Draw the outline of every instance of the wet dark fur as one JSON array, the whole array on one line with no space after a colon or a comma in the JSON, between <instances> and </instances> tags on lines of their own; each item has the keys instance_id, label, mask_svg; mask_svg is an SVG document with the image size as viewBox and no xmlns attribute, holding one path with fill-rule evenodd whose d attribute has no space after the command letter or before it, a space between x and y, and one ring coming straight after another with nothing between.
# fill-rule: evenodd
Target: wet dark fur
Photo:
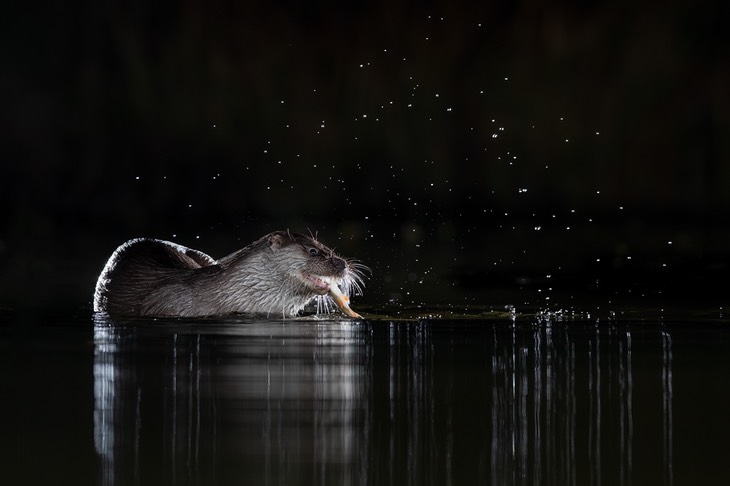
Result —
<instances>
[{"instance_id":1,"label":"wet dark fur","mask_svg":"<svg viewBox=\"0 0 730 486\"><path fill-rule=\"evenodd\" d=\"M304 306L315 298L327 294L327 289L321 278L333 278L346 293L361 289L360 264L342 258L315 239L304 235L286 232L275 232L265 236L246 247L217 261L203 252L165 241L150 239L135 239L123 244L113 253L97 281L94 298L94 310L114 315L135 316L204 316L249 313L284 316L296 315Z\"/></svg>"}]
</instances>

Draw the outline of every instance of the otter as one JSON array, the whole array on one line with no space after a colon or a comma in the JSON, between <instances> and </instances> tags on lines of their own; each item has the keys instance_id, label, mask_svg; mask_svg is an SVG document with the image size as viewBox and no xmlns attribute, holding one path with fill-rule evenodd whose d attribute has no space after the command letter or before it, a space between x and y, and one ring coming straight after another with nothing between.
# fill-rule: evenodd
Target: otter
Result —
<instances>
[{"instance_id":1,"label":"otter","mask_svg":"<svg viewBox=\"0 0 730 486\"><path fill-rule=\"evenodd\" d=\"M348 307L349 293L362 294L364 265L355 260L343 258L313 237L282 231L276 231L229 255L217 260L202 252L168 241L145 238L132 239L117 248L107 262L97 281L94 296L94 311L120 316L185 317L219 316L233 314L257 314L269 316L296 316L308 304L317 298L318 308L329 312L331 307L326 295L348 316L362 318Z\"/></svg>"}]
</instances>

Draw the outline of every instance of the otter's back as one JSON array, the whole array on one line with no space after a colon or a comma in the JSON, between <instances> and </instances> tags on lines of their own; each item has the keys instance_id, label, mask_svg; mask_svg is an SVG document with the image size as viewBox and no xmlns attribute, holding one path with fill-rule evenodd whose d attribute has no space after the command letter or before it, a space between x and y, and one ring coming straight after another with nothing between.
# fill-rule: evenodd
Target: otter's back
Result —
<instances>
[{"instance_id":1,"label":"otter's back","mask_svg":"<svg viewBox=\"0 0 730 486\"><path fill-rule=\"evenodd\" d=\"M205 253L170 242L161 240L141 238L128 241L116 249L108 261L97 281L94 299L94 311L125 315L140 315L140 305L144 298L171 278L180 278L194 270L214 265L216 261Z\"/></svg>"}]
</instances>

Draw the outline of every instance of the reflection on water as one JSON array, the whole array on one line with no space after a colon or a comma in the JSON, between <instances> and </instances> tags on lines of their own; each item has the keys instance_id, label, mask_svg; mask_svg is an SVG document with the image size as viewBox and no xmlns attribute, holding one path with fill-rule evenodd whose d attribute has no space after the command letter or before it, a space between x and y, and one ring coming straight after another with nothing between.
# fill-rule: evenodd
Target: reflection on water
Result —
<instances>
[{"instance_id":1,"label":"reflection on water","mask_svg":"<svg viewBox=\"0 0 730 486\"><path fill-rule=\"evenodd\" d=\"M536 324L433 322L280 322L124 324L96 318L94 344L94 440L103 465L103 484L160 483L204 484L247 480L251 484L497 484L631 484L643 478L663 478L665 484L673 484L672 341L668 331L641 332L639 355L631 328L541 322ZM662 415L655 427L652 417Z\"/></svg>"},{"instance_id":2,"label":"reflection on water","mask_svg":"<svg viewBox=\"0 0 730 486\"><path fill-rule=\"evenodd\" d=\"M672 410L672 348L672 344L671 337L668 332L662 331L661 335L662 343L662 365L663 419L662 425L663 431L663 460L664 484L669 485L673 485L673 466L672 459L673 455Z\"/></svg>"}]
</instances>

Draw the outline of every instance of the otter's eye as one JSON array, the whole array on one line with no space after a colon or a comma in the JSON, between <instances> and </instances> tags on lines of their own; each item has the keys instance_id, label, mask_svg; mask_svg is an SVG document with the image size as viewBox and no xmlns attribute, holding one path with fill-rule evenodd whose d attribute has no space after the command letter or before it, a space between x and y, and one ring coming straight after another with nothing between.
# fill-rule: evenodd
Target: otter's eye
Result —
<instances>
[{"instance_id":1,"label":"otter's eye","mask_svg":"<svg viewBox=\"0 0 730 486\"><path fill-rule=\"evenodd\" d=\"M318 251L316 248L310 248L309 251L310 255L314 256L318 255L319 252Z\"/></svg>"}]
</instances>

